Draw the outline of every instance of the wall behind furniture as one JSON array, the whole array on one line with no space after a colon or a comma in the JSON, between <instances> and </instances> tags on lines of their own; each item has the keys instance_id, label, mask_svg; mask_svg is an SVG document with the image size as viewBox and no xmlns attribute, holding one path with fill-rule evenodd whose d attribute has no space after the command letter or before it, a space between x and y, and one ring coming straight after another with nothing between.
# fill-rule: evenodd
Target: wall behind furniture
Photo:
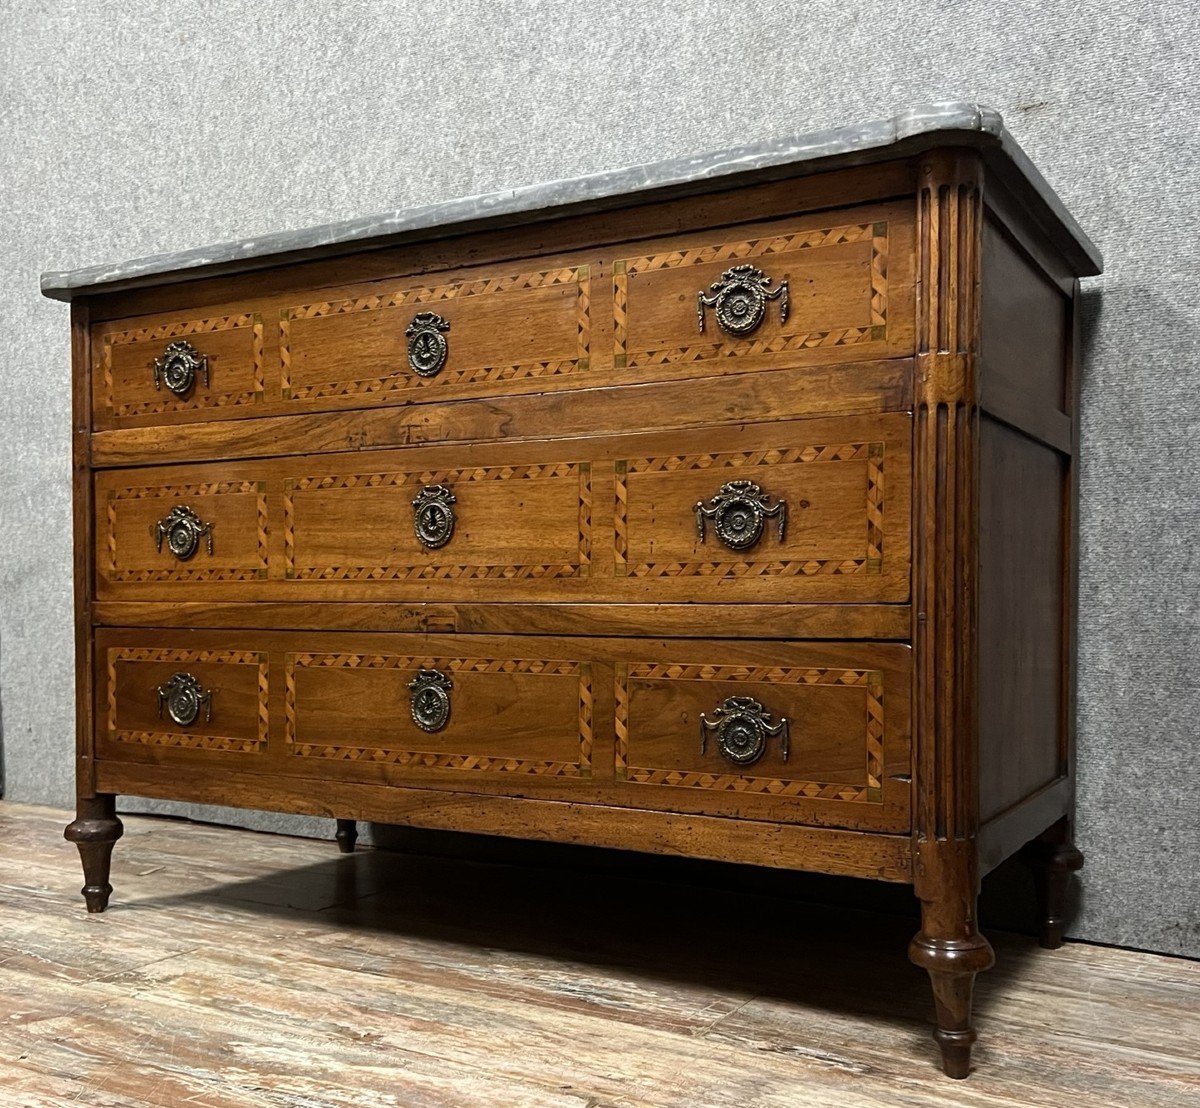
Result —
<instances>
[{"instance_id":1,"label":"wall behind furniture","mask_svg":"<svg viewBox=\"0 0 1200 1108\"><path fill-rule=\"evenodd\" d=\"M590 172L882 116L911 103L956 96L993 105L1106 256L1107 276L1089 284L1083 427L1079 841L1088 858L1075 937L1200 956L1200 840L1197 763L1200 504L1194 456L1200 425L1200 311L1195 293L1200 216L1197 201L1200 18L1193 3L908 0L891 6L769 0L750 5L690 0L572 4L512 0L315 4L262 0L166 4L144 0L0 1L0 460L0 683L7 799L67 806L73 794L68 308L38 297L38 274ZM220 813L262 826L328 832L328 824Z\"/></svg>"}]
</instances>

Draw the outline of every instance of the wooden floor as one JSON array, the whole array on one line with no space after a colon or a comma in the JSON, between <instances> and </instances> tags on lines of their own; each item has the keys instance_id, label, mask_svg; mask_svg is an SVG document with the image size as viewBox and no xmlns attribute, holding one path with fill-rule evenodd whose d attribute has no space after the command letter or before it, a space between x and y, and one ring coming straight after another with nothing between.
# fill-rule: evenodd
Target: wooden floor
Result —
<instances>
[{"instance_id":1,"label":"wooden floor","mask_svg":"<svg viewBox=\"0 0 1200 1108\"><path fill-rule=\"evenodd\" d=\"M1200 963L1078 944L1050 954L1022 936L993 935L999 963L979 984L977 1070L967 1082L949 1082L936 1069L927 983L904 957L911 926L903 920L621 875L358 851L342 857L331 844L149 818L129 818L114 860L114 903L104 916L84 913L75 848L60 839L67 813L0 803L0 1105L377 1106L801 1106L1179 1106L1200 1103Z\"/></svg>"}]
</instances>

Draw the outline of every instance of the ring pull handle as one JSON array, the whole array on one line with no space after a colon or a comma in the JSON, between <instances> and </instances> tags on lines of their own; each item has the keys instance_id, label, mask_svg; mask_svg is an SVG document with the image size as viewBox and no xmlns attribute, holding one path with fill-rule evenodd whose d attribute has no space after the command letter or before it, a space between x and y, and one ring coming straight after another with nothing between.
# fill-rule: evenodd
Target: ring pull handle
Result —
<instances>
[{"instance_id":1,"label":"ring pull handle","mask_svg":"<svg viewBox=\"0 0 1200 1108\"><path fill-rule=\"evenodd\" d=\"M158 701L158 716L162 719L164 707L171 721L180 726L187 727L197 721L203 709L205 723L211 722L212 697L217 690L205 690L197 678L187 672L177 672L156 689Z\"/></svg>"},{"instance_id":2,"label":"ring pull handle","mask_svg":"<svg viewBox=\"0 0 1200 1108\"><path fill-rule=\"evenodd\" d=\"M212 522L206 523L186 505L176 505L167 516L156 524L154 530L157 542L157 549L161 553L164 537L171 553L181 561L187 561L197 552L201 538L205 539L206 551L209 556L213 555Z\"/></svg>"},{"instance_id":3,"label":"ring pull handle","mask_svg":"<svg viewBox=\"0 0 1200 1108\"><path fill-rule=\"evenodd\" d=\"M419 542L428 550L434 550L445 546L453 535L456 519L453 507L457 498L447 485L423 486L412 502L414 513L414 531Z\"/></svg>"},{"instance_id":4,"label":"ring pull handle","mask_svg":"<svg viewBox=\"0 0 1200 1108\"><path fill-rule=\"evenodd\" d=\"M439 670L422 668L409 684L411 717L416 726L427 732L441 731L449 721L451 709L450 693L453 686L450 677Z\"/></svg>"},{"instance_id":5,"label":"ring pull handle","mask_svg":"<svg viewBox=\"0 0 1200 1108\"><path fill-rule=\"evenodd\" d=\"M788 761L790 750L789 722L785 717L774 723L770 711L753 697L735 696L726 699L715 709L712 720L702 713L700 717L701 755L705 754L709 735L715 733L718 751L730 762L738 766L752 765L764 755L768 738L780 737L783 761Z\"/></svg>"},{"instance_id":6,"label":"ring pull handle","mask_svg":"<svg viewBox=\"0 0 1200 1108\"><path fill-rule=\"evenodd\" d=\"M740 337L751 334L765 319L767 301L780 299L780 325L787 322L789 307L787 279L772 288L773 279L757 267L750 264L742 264L726 270L718 281L709 286L711 295L706 295L702 289L698 294L697 311L699 332L704 333L706 309L713 308L719 327L729 335Z\"/></svg>"},{"instance_id":7,"label":"ring pull handle","mask_svg":"<svg viewBox=\"0 0 1200 1108\"><path fill-rule=\"evenodd\" d=\"M185 396L193 387L197 374L202 372L205 388L209 386L209 369L207 356L200 354L187 340L179 340L170 343L159 358L153 362L153 376L156 389L160 389L164 383L168 390L178 396Z\"/></svg>"},{"instance_id":8,"label":"ring pull handle","mask_svg":"<svg viewBox=\"0 0 1200 1108\"><path fill-rule=\"evenodd\" d=\"M697 502L694 509L699 540L703 544L706 540L706 521L712 520L718 537L728 547L735 550L745 550L755 545L763 534L767 518L777 518L777 540L782 542L785 536L787 515L786 501L780 499L773 505L768 503L769 494L765 493L759 485L749 480L737 480L725 484L707 503Z\"/></svg>"},{"instance_id":9,"label":"ring pull handle","mask_svg":"<svg viewBox=\"0 0 1200 1108\"><path fill-rule=\"evenodd\" d=\"M407 354L410 367L418 376L429 378L436 376L445 365L448 355L448 341L444 335L452 325L445 319L435 312L424 311L416 314L405 332L408 339Z\"/></svg>"}]
</instances>

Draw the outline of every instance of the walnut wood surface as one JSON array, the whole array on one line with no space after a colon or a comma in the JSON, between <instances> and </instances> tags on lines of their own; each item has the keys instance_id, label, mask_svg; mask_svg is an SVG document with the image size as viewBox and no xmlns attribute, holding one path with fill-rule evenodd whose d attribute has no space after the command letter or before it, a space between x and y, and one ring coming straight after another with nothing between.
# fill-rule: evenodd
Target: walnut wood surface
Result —
<instances>
[{"instance_id":1,"label":"walnut wood surface","mask_svg":"<svg viewBox=\"0 0 1200 1108\"><path fill-rule=\"evenodd\" d=\"M505 636L268 632L114 630L97 632L97 752L100 760L190 767L187 774L225 782L247 771L305 777L327 785L331 780L553 797L599 804L905 832L909 826L909 649L900 644ZM786 762L776 745L753 766L740 767L723 758L714 739L700 752L700 717L733 696L752 696L790 723L791 750ZM158 713L157 689L176 672L190 673L212 694L211 716L181 727ZM412 721L410 683L422 669L436 669L452 679L450 719L438 732L423 731Z\"/></svg>"},{"instance_id":2,"label":"walnut wood surface","mask_svg":"<svg viewBox=\"0 0 1200 1108\"><path fill-rule=\"evenodd\" d=\"M930 974L945 1072L970 1072L972 982L993 956L974 919L979 876L1034 838L1047 942L1061 935L1065 885L1079 858L1071 841L1079 316L1077 277L1047 234L970 152L950 148L907 160L513 228L488 224L454 237L332 258L292 258L264 272L98 296L73 305L79 819L69 829L85 863L89 908L106 906L117 792L330 815L347 825L362 818L606 845L912 882L923 912L909 955ZM739 554L698 533L695 507L738 478L787 503L787 526ZM696 298L736 264L754 264L790 290L748 337L725 335L710 311L700 331ZM775 739L753 766L733 766L699 728L729 696L753 697L790 731L788 759ZM410 502L423 485L447 484L456 496L455 536L432 552L416 543ZM152 359L178 337L208 355L210 375L182 399L153 387ZM423 667L441 668L453 679L451 719L442 731L421 732L409 713L409 681ZM449 320L447 365L428 380L410 372L405 331L417 310ZM157 689L182 671L212 692L212 717L185 728L160 719ZM184 504L212 526L212 544L182 562L157 545L156 523Z\"/></svg>"},{"instance_id":3,"label":"walnut wood surface","mask_svg":"<svg viewBox=\"0 0 1200 1108\"><path fill-rule=\"evenodd\" d=\"M909 589L910 457L908 417L895 414L868 419L853 417L746 426L735 424L695 431L525 444L483 444L102 472L96 478L97 595L103 600L183 600L202 595L217 600L403 600L778 601L904 601ZM787 507L787 528L781 540L773 520L753 548L731 551L710 526L701 541L694 509L735 480L752 480ZM423 547L413 530L413 500L422 487L437 485L453 490L456 525L451 539L435 551ZM211 544L182 561L155 538L156 523L181 504L212 526Z\"/></svg>"}]
</instances>

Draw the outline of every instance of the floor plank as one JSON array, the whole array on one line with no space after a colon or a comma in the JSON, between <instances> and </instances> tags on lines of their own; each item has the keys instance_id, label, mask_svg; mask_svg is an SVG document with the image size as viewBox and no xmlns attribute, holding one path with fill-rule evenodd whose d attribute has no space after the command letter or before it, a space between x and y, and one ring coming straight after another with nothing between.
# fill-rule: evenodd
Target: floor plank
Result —
<instances>
[{"instance_id":1,"label":"floor plank","mask_svg":"<svg viewBox=\"0 0 1200 1108\"><path fill-rule=\"evenodd\" d=\"M507 1105L565 1108L736 1105L788 1108L831 1104L880 1108L951 1104L986 1108L1078 1104L1156 1108L1200 1102L1200 963L1079 944L1046 953L1022 936L993 934L999 962L979 983L977 1069L968 1082L950 1083L937 1070L927 982L904 958L910 923L885 916L829 909L762 894L663 882L606 870L511 865L370 851L342 857L331 844L146 817L130 817L113 861L114 906L101 917L83 912L76 850L60 838L65 812L0 803L0 1105L341 1107Z\"/></svg>"}]
</instances>

